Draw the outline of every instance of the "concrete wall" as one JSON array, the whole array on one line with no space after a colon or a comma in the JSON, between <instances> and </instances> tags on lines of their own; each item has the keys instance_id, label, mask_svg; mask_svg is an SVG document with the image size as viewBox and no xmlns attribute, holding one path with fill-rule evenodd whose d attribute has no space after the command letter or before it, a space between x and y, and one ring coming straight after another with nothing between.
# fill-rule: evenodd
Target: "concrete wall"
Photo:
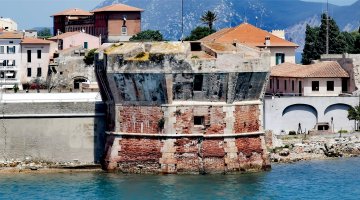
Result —
<instances>
[{"instance_id":1,"label":"concrete wall","mask_svg":"<svg viewBox=\"0 0 360 200\"><path fill-rule=\"evenodd\" d=\"M351 131L355 129L353 121L348 120L347 115L347 110L352 106L358 105L359 101L359 97L280 97L282 98L265 99L264 105L265 109L265 130L272 130L275 134L279 134L283 129L285 132L294 131L298 131L299 122L301 125L302 131L312 130L317 122L328 122L331 126L331 118L333 118L334 131L345 130Z\"/></svg>"},{"instance_id":2,"label":"concrete wall","mask_svg":"<svg viewBox=\"0 0 360 200\"><path fill-rule=\"evenodd\" d=\"M10 160L12 159L22 161L29 157L34 161L39 160L46 162L72 162L77 159L80 163L99 163L103 154L104 148L105 127L106 125L104 113L105 109L102 102L81 99L77 100L65 100L69 102L61 102L61 96L57 101L38 98L31 103L31 99L18 102L10 100L5 94L4 101L12 103L0 103L0 109L3 114L0 117L0 161ZM53 94L45 94L48 96Z\"/></svg>"},{"instance_id":3,"label":"concrete wall","mask_svg":"<svg viewBox=\"0 0 360 200\"><path fill-rule=\"evenodd\" d=\"M297 63L295 61L295 47L270 47L271 57L271 66L275 66L276 64L276 53L284 53L285 55L285 62L293 63Z\"/></svg>"}]
</instances>

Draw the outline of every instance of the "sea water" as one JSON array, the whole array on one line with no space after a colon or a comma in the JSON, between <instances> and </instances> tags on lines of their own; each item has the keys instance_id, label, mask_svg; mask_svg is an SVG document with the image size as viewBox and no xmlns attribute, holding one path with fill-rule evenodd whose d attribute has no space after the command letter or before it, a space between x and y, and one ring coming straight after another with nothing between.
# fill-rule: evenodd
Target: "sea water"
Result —
<instances>
[{"instance_id":1,"label":"sea water","mask_svg":"<svg viewBox=\"0 0 360 200\"><path fill-rule=\"evenodd\" d=\"M343 159L299 162L294 164L274 164L272 170L268 172L240 175L129 175L109 173L65 173L43 174L0 174L0 199L84 199L88 200L97 199L167 199L360 199L360 158Z\"/></svg>"}]
</instances>

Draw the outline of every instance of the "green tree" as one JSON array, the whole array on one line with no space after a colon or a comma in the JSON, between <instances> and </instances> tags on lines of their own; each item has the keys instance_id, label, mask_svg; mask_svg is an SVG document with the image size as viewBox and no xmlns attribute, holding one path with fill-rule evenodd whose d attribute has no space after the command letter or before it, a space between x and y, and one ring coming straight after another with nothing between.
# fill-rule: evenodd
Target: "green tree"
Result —
<instances>
[{"instance_id":1,"label":"green tree","mask_svg":"<svg viewBox=\"0 0 360 200\"><path fill-rule=\"evenodd\" d=\"M201 16L201 20L205 25L206 23L211 31L213 29L213 25L214 23L217 19L217 14L213 12L209 11L207 11Z\"/></svg>"},{"instance_id":2,"label":"green tree","mask_svg":"<svg viewBox=\"0 0 360 200\"><path fill-rule=\"evenodd\" d=\"M216 32L216 31L207 27L197 26L199 27L197 27L193 30L191 32L190 36L187 37L183 40L188 41L194 41L199 40L211 34Z\"/></svg>"},{"instance_id":3,"label":"green tree","mask_svg":"<svg viewBox=\"0 0 360 200\"><path fill-rule=\"evenodd\" d=\"M160 32L160 31L149 30L145 30L135 35L130 38L130 41L163 41L163 36Z\"/></svg>"},{"instance_id":4,"label":"green tree","mask_svg":"<svg viewBox=\"0 0 360 200\"><path fill-rule=\"evenodd\" d=\"M307 27L305 43L304 52L303 64L309 64L313 60L319 59L322 54L326 54L326 49L327 27L327 14L322 14L321 19L321 23L320 27L315 27L316 29L311 30L311 28ZM346 42L347 39L345 35L341 33L338 26L333 18L329 17L329 54L342 54L348 50L348 46ZM318 29L318 31L315 30Z\"/></svg>"},{"instance_id":5,"label":"green tree","mask_svg":"<svg viewBox=\"0 0 360 200\"><path fill-rule=\"evenodd\" d=\"M315 27L313 28L308 25L306 27L306 33L305 44L302 56L302 63L305 64L310 64L313 59L317 59L320 58L320 54L316 52L316 43L319 32L319 27Z\"/></svg>"},{"instance_id":6,"label":"green tree","mask_svg":"<svg viewBox=\"0 0 360 200\"><path fill-rule=\"evenodd\" d=\"M349 53L353 53L354 51L355 46L354 43L355 45L355 40L356 38L353 33L345 32L343 32L341 33L344 39L346 46L345 52Z\"/></svg>"},{"instance_id":7,"label":"green tree","mask_svg":"<svg viewBox=\"0 0 360 200\"><path fill-rule=\"evenodd\" d=\"M352 108L348 109L348 119L350 120L354 120L355 122L355 126L356 128L356 123L360 121L360 106L356 106L354 107L350 107Z\"/></svg>"},{"instance_id":8,"label":"green tree","mask_svg":"<svg viewBox=\"0 0 360 200\"><path fill-rule=\"evenodd\" d=\"M48 28L42 28L42 29L38 31L37 36L38 34L38 37L44 38L48 38L52 36L51 34L51 30Z\"/></svg>"},{"instance_id":9,"label":"green tree","mask_svg":"<svg viewBox=\"0 0 360 200\"><path fill-rule=\"evenodd\" d=\"M354 37L354 41L353 50L351 53L358 54L360 54L360 33L356 33Z\"/></svg>"},{"instance_id":10,"label":"green tree","mask_svg":"<svg viewBox=\"0 0 360 200\"><path fill-rule=\"evenodd\" d=\"M91 49L85 56L83 60L86 64L87 65L92 65L94 62L95 51L98 49Z\"/></svg>"},{"instance_id":11,"label":"green tree","mask_svg":"<svg viewBox=\"0 0 360 200\"><path fill-rule=\"evenodd\" d=\"M338 26L333 18L329 17L329 54L340 54L344 53L346 49L346 45L344 37L341 34L340 30ZM326 53L326 47L327 23L327 19L328 15L324 13L321 17L321 23L316 48L317 46L317 50L320 55Z\"/></svg>"}]
</instances>

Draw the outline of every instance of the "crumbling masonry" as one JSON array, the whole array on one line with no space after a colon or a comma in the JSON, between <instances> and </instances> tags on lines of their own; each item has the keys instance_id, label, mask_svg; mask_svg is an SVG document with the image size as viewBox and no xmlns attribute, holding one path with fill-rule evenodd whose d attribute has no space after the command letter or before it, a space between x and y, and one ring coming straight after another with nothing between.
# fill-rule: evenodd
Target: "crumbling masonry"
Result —
<instances>
[{"instance_id":1,"label":"crumbling masonry","mask_svg":"<svg viewBox=\"0 0 360 200\"><path fill-rule=\"evenodd\" d=\"M125 43L115 44L98 52L96 63L96 72L103 99L107 105L107 129L106 154L104 158L104 168L108 170L118 170L131 173L227 173L263 170L269 168L269 162L264 141L262 100L270 68L270 55L268 51L248 47L238 44L227 44L188 42L159 42L155 43Z\"/></svg>"}]
</instances>

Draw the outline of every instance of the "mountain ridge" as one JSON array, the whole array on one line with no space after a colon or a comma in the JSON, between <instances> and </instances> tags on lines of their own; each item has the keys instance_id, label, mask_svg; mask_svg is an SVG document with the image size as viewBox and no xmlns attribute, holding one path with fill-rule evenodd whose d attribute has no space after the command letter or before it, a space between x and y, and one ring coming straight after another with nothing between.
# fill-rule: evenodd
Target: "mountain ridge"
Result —
<instances>
[{"instance_id":1,"label":"mountain ridge","mask_svg":"<svg viewBox=\"0 0 360 200\"><path fill-rule=\"evenodd\" d=\"M234 27L246 21L268 31L276 29L286 29L287 39L299 43L301 52L304 41L304 29L307 23L313 26L320 24L320 14L325 11L326 7L325 3L310 2L306 2L298 0L245 0L241 1L237 0L184 0L184 36L189 35L191 30L197 26L202 25L200 18L205 11L210 10L218 14L218 21L215 22L214 27L218 30L227 27ZM164 2L164 0L105 0L96 7L100 7L117 3L122 3L141 8L145 10L142 15L142 30L148 29L159 30L167 40L177 40L181 38L181 0L169 0ZM346 31L355 30L359 26L360 12L356 12L360 9L360 0L349 6L340 6L329 4L329 10L330 16L334 17L341 29Z\"/></svg>"}]
</instances>

